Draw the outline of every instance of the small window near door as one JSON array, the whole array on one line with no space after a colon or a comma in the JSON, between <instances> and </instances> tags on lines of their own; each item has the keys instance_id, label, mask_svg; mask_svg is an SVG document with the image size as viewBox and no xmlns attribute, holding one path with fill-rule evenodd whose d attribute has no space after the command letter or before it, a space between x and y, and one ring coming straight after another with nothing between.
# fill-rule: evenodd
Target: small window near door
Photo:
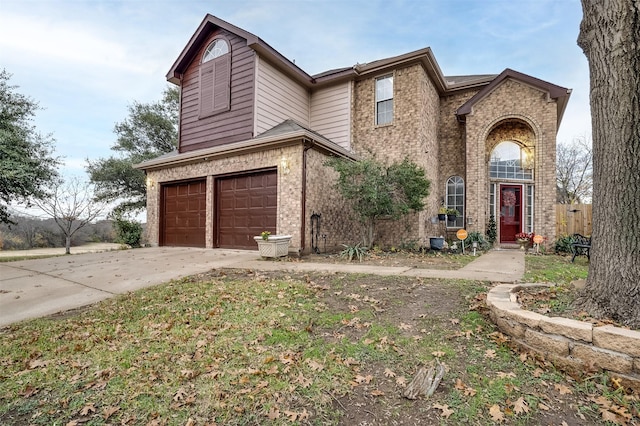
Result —
<instances>
[{"instance_id":1,"label":"small window near door","mask_svg":"<svg viewBox=\"0 0 640 426\"><path fill-rule=\"evenodd\" d=\"M375 80L376 117L376 125L386 125L392 123L393 119L393 75L383 76Z\"/></svg>"},{"instance_id":2,"label":"small window near door","mask_svg":"<svg viewBox=\"0 0 640 426\"><path fill-rule=\"evenodd\" d=\"M458 215L455 220L451 221L447 220L447 227L452 228L464 228L464 216L465 212L464 199L464 181L462 177L458 176L452 176L447 180L446 189L446 205L448 209L454 209L458 211Z\"/></svg>"}]
</instances>

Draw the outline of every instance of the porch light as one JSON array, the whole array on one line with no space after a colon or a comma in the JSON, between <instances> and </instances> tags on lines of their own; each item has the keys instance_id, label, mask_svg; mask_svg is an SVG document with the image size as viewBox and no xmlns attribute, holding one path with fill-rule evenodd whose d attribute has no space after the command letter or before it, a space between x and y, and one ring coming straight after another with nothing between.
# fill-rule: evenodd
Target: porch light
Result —
<instances>
[{"instance_id":1,"label":"porch light","mask_svg":"<svg viewBox=\"0 0 640 426\"><path fill-rule=\"evenodd\" d=\"M283 156L280 161L280 169L282 173L286 175L289 174L290 170L290 163L289 159L285 156Z\"/></svg>"},{"instance_id":2,"label":"porch light","mask_svg":"<svg viewBox=\"0 0 640 426\"><path fill-rule=\"evenodd\" d=\"M155 185L154 184L153 180L149 177L147 176L146 180L146 184L147 188L153 189Z\"/></svg>"},{"instance_id":3,"label":"porch light","mask_svg":"<svg viewBox=\"0 0 640 426\"><path fill-rule=\"evenodd\" d=\"M521 168L524 169L533 169L534 163L534 148L532 147L523 147L520 149L521 163Z\"/></svg>"}]
</instances>

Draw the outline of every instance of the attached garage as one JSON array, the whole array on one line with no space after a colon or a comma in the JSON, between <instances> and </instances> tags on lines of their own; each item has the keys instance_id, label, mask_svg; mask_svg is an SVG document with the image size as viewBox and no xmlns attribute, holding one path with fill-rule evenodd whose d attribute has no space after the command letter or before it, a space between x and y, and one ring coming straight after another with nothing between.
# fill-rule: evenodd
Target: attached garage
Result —
<instances>
[{"instance_id":1,"label":"attached garage","mask_svg":"<svg viewBox=\"0 0 640 426\"><path fill-rule=\"evenodd\" d=\"M168 184L162 186L160 244L166 246L205 247L206 227L206 179Z\"/></svg>"},{"instance_id":2,"label":"attached garage","mask_svg":"<svg viewBox=\"0 0 640 426\"><path fill-rule=\"evenodd\" d=\"M216 245L221 248L248 249L258 249L253 237L264 231L276 233L277 203L277 172L273 170L216 179L216 216L217 220L216 233Z\"/></svg>"}]
</instances>

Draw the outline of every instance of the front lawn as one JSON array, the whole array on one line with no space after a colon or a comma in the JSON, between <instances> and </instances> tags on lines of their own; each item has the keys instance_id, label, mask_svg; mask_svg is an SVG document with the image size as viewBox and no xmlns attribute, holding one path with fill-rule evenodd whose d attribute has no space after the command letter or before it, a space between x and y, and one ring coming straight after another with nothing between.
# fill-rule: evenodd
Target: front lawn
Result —
<instances>
[{"instance_id":1,"label":"front lawn","mask_svg":"<svg viewBox=\"0 0 640 426\"><path fill-rule=\"evenodd\" d=\"M79 312L21 323L4 329L0 335L0 425L85 425L340 424L390 424L401 422L428 424L562 424L602 424L602 410L609 412L604 404L613 404L628 415L639 408L637 401L609 388L607 376L597 374L581 384L556 372L542 361L511 351L508 340L483 316L485 283L366 275L316 274L289 275L251 271L215 270L211 272L115 298ZM447 368L443 380L431 399L408 400L401 395L420 367L434 363L437 358Z\"/></svg>"}]
</instances>

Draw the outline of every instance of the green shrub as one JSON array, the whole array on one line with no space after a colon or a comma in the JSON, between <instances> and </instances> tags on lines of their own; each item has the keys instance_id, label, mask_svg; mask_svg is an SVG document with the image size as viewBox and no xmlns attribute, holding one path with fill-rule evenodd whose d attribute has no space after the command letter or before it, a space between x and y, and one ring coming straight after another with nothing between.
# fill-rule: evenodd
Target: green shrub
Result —
<instances>
[{"instance_id":1,"label":"green shrub","mask_svg":"<svg viewBox=\"0 0 640 426\"><path fill-rule=\"evenodd\" d=\"M497 238L497 224L494 215L491 215L489 221L487 228L486 234L488 243L492 245L494 244Z\"/></svg>"},{"instance_id":2,"label":"green shrub","mask_svg":"<svg viewBox=\"0 0 640 426\"><path fill-rule=\"evenodd\" d=\"M116 241L123 244L126 244L132 247L140 247L140 243L142 238L143 229L141 224L139 222L123 218L121 214L116 214L114 217L114 223L116 235Z\"/></svg>"},{"instance_id":3,"label":"green shrub","mask_svg":"<svg viewBox=\"0 0 640 426\"><path fill-rule=\"evenodd\" d=\"M475 231L473 232L469 232L466 240L465 241L465 246L471 247L473 242L477 242L477 248L481 250L487 250L491 248L491 244L485 237L482 233Z\"/></svg>"},{"instance_id":4,"label":"green shrub","mask_svg":"<svg viewBox=\"0 0 640 426\"><path fill-rule=\"evenodd\" d=\"M572 253L571 242L572 244L573 240L571 236L565 235L566 236L561 236L555 241L554 248L556 254L568 254Z\"/></svg>"},{"instance_id":5,"label":"green shrub","mask_svg":"<svg viewBox=\"0 0 640 426\"><path fill-rule=\"evenodd\" d=\"M361 243L357 243L359 244L349 246L349 245L342 244L345 249L340 252L340 257L347 258L349 262L355 257L361 262L364 257L367 253L367 248L362 246L361 247Z\"/></svg>"}]
</instances>

